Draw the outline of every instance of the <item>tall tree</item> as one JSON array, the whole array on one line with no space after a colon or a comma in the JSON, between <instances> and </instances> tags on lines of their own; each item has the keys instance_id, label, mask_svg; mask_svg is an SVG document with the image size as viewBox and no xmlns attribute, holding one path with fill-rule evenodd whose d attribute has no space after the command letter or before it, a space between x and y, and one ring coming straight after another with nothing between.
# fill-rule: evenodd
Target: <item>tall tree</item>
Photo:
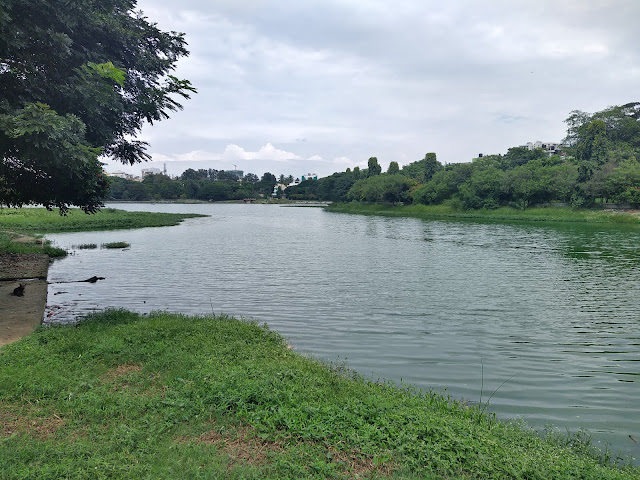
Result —
<instances>
[{"instance_id":1,"label":"tall tree","mask_svg":"<svg viewBox=\"0 0 640 480\"><path fill-rule=\"evenodd\" d=\"M425 154L424 163L424 176L423 181L428 182L432 178L435 173L443 168L442 164L440 164L437 160L436 154L432 152Z\"/></svg>"},{"instance_id":2,"label":"tall tree","mask_svg":"<svg viewBox=\"0 0 640 480\"><path fill-rule=\"evenodd\" d=\"M368 176L373 176L378 175L382 172L382 167L379 165L377 157L370 157L368 161Z\"/></svg>"},{"instance_id":3,"label":"tall tree","mask_svg":"<svg viewBox=\"0 0 640 480\"><path fill-rule=\"evenodd\" d=\"M398 162L394 161L391 161L388 168L387 173L387 174L392 175L398 174L400 170Z\"/></svg>"},{"instance_id":4,"label":"tall tree","mask_svg":"<svg viewBox=\"0 0 640 480\"><path fill-rule=\"evenodd\" d=\"M91 213L100 207L107 188L98 157L103 155L131 164L148 159L145 142L135 140L143 125L168 118L170 112L182 108L174 96L186 98L195 91L189 82L169 75L179 58L188 54L183 34L162 31L135 10L136 0L28 0L2 0L0 15L0 203L12 206L40 203L49 208L58 207L63 214L70 205L77 205Z\"/></svg>"}]
</instances>

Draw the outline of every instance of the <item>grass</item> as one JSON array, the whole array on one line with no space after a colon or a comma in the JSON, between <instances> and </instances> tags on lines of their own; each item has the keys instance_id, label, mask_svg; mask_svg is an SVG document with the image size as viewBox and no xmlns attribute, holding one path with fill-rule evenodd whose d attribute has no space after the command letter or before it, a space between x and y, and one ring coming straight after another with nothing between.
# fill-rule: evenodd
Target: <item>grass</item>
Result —
<instances>
[{"instance_id":1,"label":"grass","mask_svg":"<svg viewBox=\"0 0 640 480\"><path fill-rule=\"evenodd\" d=\"M574 209L570 207L537 207L520 210L509 207L503 207L493 210L457 210L449 205L415 205L397 206L377 204L347 203L332 204L325 208L330 212L421 218L446 218L481 219L507 221L562 222L599 223L629 224L634 225L640 224L640 217L631 214L612 211L581 209Z\"/></svg>"},{"instance_id":2,"label":"grass","mask_svg":"<svg viewBox=\"0 0 640 480\"><path fill-rule=\"evenodd\" d=\"M42 242L17 243L14 240L21 235L14 233L0 230L0 254L4 253L23 254L43 253L48 255L52 258L64 257L68 254L65 250L55 247L50 246L49 242L40 243Z\"/></svg>"},{"instance_id":3,"label":"grass","mask_svg":"<svg viewBox=\"0 0 640 480\"><path fill-rule=\"evenodd\" d=\"M60 216L57 211L48 211L43 208L0 208L0 253L45 253L53 257L66 255L66 251L50 247L46 242L42 245L33 243L27 244L17 244L13 241L17 236L24 235L36 236L47 233L125 229L176 225L187 218L203 216L196 214L182 214L147 212L131 212L110 208L106 208L93 215L87 215L79 209L71 209L67 216Z\"/></svg>"},{"instance_id":4,"label":"grass","mask_svg":"<svg viewBox=\"0 0 640 480\"><path fill-rule=\"evenodd\" d=\"M76 327L44 327L20 341L0 349L0 478L7 479L100 479L227 478L231 479L374 478L626 479L640 479L638 468L609 466L582 442L565 442L567 446L539 437L521 425L501 422L473 407L469 408L439 395L368 381L342 367L322 365L292 351L278 334L258 325L223 317L192 317L163 313L141 315L124 311L108 311L94 315Z\"/></svg>"}]
</instances>

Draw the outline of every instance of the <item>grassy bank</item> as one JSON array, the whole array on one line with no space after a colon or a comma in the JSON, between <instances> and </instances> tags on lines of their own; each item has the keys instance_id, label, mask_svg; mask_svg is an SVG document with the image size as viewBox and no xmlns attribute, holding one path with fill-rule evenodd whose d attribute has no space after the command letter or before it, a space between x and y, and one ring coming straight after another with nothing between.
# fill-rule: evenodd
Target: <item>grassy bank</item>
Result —
<instances>
[{"instance_id":1,"label":"grassy bank","mask_svg":"<svg viewBox=\"0 0 640 480\"><path fill-rule=\"evenodd\" d=\"M344 203L329 205L326 209L331 212L420 218L450 218L500 220L513 221L559 222L607 223L622 224L640 224L640 217L629 213L602 210L574 209L570 207L537 207L523 210L507 207L503 207L493 210L456 210L448 205L414 205L398 206L375 204Z\"/></svg>"},{"instance_id":2,"label":"grassy bank","mask_svg":"<svg viewBox=\"0 0 640 480\"><path fill-rule=\"evenodd\" d=\"M25 235L37 237L46 233L124 229L165 226L171 226L176 225L187 218L198 217L203 215L147 212L131 212L110 208L106 208L93 215L88 215L78 209L71 209L67 216L60 216L57 211L48 211L43 208L31 208L13 209L5 208L0 210L0 253L46 253L52 256L64 255L64 251L52 248L45 244L34 242L16 243L16 240Z\"/></svg>"},{"instance_id":3,"label":"grassy bank","mask_svg":"<svg viewBox=\"0 0 640 480\"><path fill-rule=\"evenodd\" d=\"M76 328L42 328L24 339L0 350L0 479L203 478L272 479L329 478L392 478L639 479L640 471L629 467L623 469L600 464L582 442L571 448L541 438L516 425L499 422L481 412L432 394L423 395L390 385L368 382L341 368L322 366L291 351L279 335L255 325L223 317L193 318L170 314L139 315L122 311L110 311L96 315Z\"/></svg>"}]
</instances>

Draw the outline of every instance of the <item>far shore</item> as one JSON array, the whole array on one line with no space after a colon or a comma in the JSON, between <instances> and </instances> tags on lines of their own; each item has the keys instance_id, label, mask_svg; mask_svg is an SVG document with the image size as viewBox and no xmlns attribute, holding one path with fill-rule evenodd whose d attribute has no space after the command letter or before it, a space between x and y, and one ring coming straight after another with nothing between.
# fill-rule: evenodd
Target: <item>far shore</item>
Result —
<instances>
[{"instance_id":1,"label":"far shore","mask_svg":"<svg viewBox=\"0 0 640 480\"><path fill-rule=\"evenodd\" d=\"M448 205L408 205L370 204L351 202L353 203L333 203L326 208L329 212L398 217L407 217L429 219L446 219L502 221L547 222L587 223L592 224L640 225L640 210L634 209L615 209L603 208L585 209L581 208L577 209L566 206L543 206L533 207L522 210L509 207L502 207L491 210L484 209L478 210L461 210L455 209Z\"/></svg>"}]
</instances>

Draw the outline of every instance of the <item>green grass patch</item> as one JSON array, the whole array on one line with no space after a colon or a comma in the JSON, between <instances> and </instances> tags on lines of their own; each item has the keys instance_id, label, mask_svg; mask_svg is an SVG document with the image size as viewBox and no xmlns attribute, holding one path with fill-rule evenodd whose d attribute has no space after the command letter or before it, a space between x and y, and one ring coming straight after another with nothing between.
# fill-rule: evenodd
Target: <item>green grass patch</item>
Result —
<instances>
[{"instance_id":1,"label":"green grass patch","mask_svg":"<svg viewBox=\"0 0 640 480\"><path fill-rule=\"evenodd\" d=\"M335 203L325 207L330 212L404 217L425 218L478 219L510 221L554 222L609 223L620 224L620 223L636 225L640 224L640 217L633 214L613 211L584 209L576 209L569 207L537 207L520 210L509 207L502 207L491 210L457 210L448 204L438 205L413 205L399 206L375 204L351 203Z\"/></svg>"},{"instance_id":2,"label":"green grass patch","mask_svg":"<svg viewBox=\"0 0 640 480\"><path fill-rule=\"evenodd\" d=\"M117 242L112 242L100 244L102 248L111 249L121 249L130 247L129 243L125 241L121 241Z\"/></svg>"},{"instance_id":3,"label":"green grass patch","mask_svg":"<svg viewBox=\"0 0 640 480\"><path fill-rule=\"evenodd\" d=\"M324 365L294 353L280 336L259 325L223 317L192 317L163 313L141 315L124 311L109 311L94 315L76 327L41 328L33 334L0 350L0 478L142 479L155 478L319 479L384 478L639 479L639 469L609 465L589 448L542 438L521 425L501 422L473 407L469 408L440 395L369 381L340 366Z\"/></svg>"},{"instance_id":4,"label":"green grass patch","mask_svg":"<svg viewBox=\"0 0 640 480\"><path fill-rule=\"evenodd\" d=\"M12 230L22 232L53 233L60 232L107 230L114 229L125 229L176 225L187 218L200 217L204 215L148 212L131 212L110 208L105 208L95 214L89 215L78 209L70 209L67 216L62 216L56 211L48 211L43 208L28 208L14 209L6 208L0 210L0 230Z\"/></svg>"},{"instance_id":5,"label":"green grass patch","mask_svg":"<svg viewBox=\"0 0 640 480\"><path fill-rule=\"evenodd\" d=\"M106 208L95 214L91 215L85 214L81 209L71 209L66 216L62 216L56 211L48 211L43 208L0 208L0 253L45 253L53 257L67 255L64 250L51 247L47 244L42 245L32 244L15 244L14 239L22 234L33 236L48 233L141 228L146 227L173 226L178 224L185 219L205 216L197 214L183 214L148 212L129 212L112 208Z\"/></svg>"},{"instance_id":6,"label":"green grass patch","mask_svg":"<svg viewBox=\"0 0 640 480\"><path fill-rule=\"evenodd\" d=\"M52 258L64 257L68 253L64 250L56 247L52 247L48 241L35 243L31 242L27 243L18 243L14 240L21 235L18 234L0 230L0 254L4 253L23 254L43 253L48 255Z\"/></svg>"}]
</instances>

